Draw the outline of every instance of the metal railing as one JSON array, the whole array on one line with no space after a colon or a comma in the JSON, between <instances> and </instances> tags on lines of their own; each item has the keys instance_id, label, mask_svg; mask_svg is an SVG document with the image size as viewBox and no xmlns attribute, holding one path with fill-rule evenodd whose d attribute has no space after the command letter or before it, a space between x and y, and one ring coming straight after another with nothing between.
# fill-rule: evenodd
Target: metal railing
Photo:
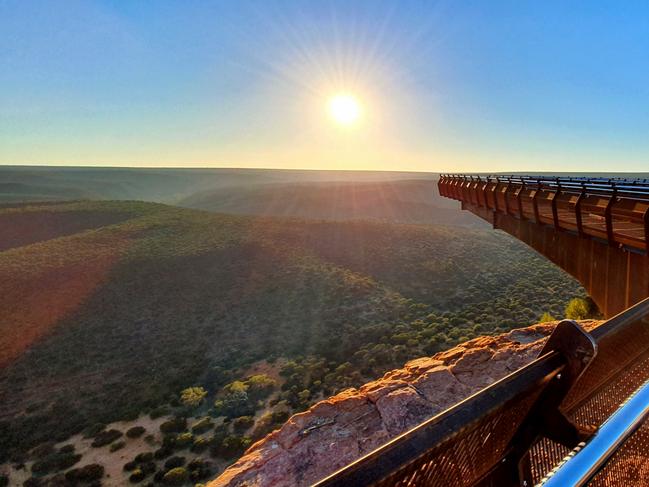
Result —
<instances>
[{"instance_id":1,"label":"metal railing","mask_svg":"<svg viewBox=\"0 0 649 487\"><path fill-rule=\"evenodd\" d=\"M527 176L477 176L442 174L438 182L440 195L472 205L544 225L552 225L558 230L574 232L580 235L605 240L612 244L618 244L635 251L649 254L649 179L590 178Z\"/></svg>"},{"instance_id":2,"label":"metal railing","mask_svg":"<svg viewBox=\"0 0 649 487\"><path fill-rule=\"evenodd\" d=\"M649 415L649 382L646 383L637 391L601 426L599 430L589 442L581 444L558 466L545 478L540 483L545 487L577 487L584 486L603 470L609 460L620 448L644 423Z\"/></svg>"},{"instance_id":3,"label":"metal railing","mask_svg":"<svg viewBox=\"0 0 649 487\"><path fill-rule=\"evenodd\" d=\"M636 411L636 404L646 401L645 389L640 387L649 380L649 297L586 334L576 323L567 320L559 324L535 361L407 432L353 463L317 483L318 487L375 485L380 486L492 486L531 486L538 483L576 447L593 444L589 451L601 452L591 457L595 472L594 485L640 485L643 479L629 484L629 477L641 475L637 469L629 473L625 466L628 459L615 449L631 431L627 428L618 429L620 417L627 419L629 411ZM649 443L649 429L640 428L622 448L629 448L640 461L649 463L649 449L637 447ZM612 432L619 437L617 443L602 442ZM645 417L639 411L635 418ZM623 413L615 414L622 405ZM626 402L639 389L634 398Z\"/></svg>"}]
</instances>

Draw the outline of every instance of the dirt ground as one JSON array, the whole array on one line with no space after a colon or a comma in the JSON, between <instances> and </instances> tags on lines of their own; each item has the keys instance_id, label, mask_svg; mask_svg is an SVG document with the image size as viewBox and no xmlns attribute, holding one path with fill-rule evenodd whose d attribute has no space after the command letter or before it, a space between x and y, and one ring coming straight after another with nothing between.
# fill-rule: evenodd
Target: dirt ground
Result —
<instances>
[{"instance_id":1,"label":"dirt ground","mask_svg":"<svg viewBox=\"0 0 649 487\"><path fill-rule=\"evenodd\" d=\"M130 472L123 471L123 465L132 460L137 454L145 452L152 452L161 446L162 438L159 427L161 423L171 418L166 416L155 419L143 415L133 421L121 421L109 424L105 429L116 429L124 433L133 426L143 426L147 431L138 438L129 438L124 435L115 442L122 441L126 443L124 447L114 452L110 452L110 444L96 449L91 446L93 439L86 439L80 434L74 436L65 441L56 444L57 448L70 444L74 445L77 453L82 454L82 459L71 468L77 468L94 463L103 465L106 473L102 479L102 486L113 487L131 485L128 479ZM21 487L24 481L31 477L31 466L33 462L26 462L26 467L17 471L12 464L7 463L0 465L0 473L9 475L9 487ZM186 449L174 454L187 458L187 463L196 458L201 457L211 462L215 468L221 471L224 466L223 462L210 458L207 452L201 454L193 453ZM196 438L211 435L213 431L209 430L201 435L195 435ZM189 418L188 425L196 422L199 418ZM166 458L157 462L159 468L163 466ZM149 435L153 435L153 440L149 443L145 438ZM152 477L147 477L140 485L144 485Z\"/></svg>"}]
</instances>

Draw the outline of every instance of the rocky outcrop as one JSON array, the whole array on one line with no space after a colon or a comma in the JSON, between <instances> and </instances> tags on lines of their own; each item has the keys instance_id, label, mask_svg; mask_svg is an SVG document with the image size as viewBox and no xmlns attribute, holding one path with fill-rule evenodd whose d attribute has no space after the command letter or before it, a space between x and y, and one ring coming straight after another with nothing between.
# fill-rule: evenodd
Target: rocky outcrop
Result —
<instances>
[{"instance_id":1,"label":"rocky outcrop","mask_svg":"<svg viewBox=\"0 0 649 487\"><path fill-rule=\"evenodd\" d=\"M315 404L308 411L292 416L282 427L251 446L244 456L208 485L212 487L291 486L309 485L371 451L395 436L411 428L493 382L516 370L536 357L544 341L557 323L556 322L536 325L493 337L479 337L442 353L408 362L403 368L388 372L381 379L368 383L357 389L348 389L335 396ZM581 325L590 330L600 322L584 321Z\"/></svg>"}]
</instances>

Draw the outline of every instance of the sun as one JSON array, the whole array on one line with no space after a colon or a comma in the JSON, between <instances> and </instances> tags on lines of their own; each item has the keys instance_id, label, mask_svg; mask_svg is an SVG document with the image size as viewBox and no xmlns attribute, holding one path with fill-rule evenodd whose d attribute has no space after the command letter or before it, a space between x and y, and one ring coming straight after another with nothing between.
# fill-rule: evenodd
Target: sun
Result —
<instances>
[{"instance_id":1,"label":"sun","mask_svg":"<svg viewBox=\"0 0 649 487\"><path fill-rule=\"evenodd\" d=\"M356 125L360 118L362 110L360 102L353 94L341 93L331 97L328 102L328 111L331 118L339 125L349 127Z\"/></svg>"}]
</instances>

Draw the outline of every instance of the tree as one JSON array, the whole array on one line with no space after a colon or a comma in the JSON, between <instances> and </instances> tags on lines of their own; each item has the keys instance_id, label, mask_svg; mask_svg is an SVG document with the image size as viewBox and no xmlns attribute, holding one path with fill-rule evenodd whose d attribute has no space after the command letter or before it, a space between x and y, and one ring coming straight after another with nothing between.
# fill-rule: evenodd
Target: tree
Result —
<instances>
[{"instance_id":1,"label":"tree","mask_svg":"<svg viewBox=\"0 0 649 487\"><path fill-rule=\"evenodd\" d=\"M259 400L268 397L272 392L276 385L276 381L267 375L265 374L258 374L250 377L246 382L249 386L248 394L252 400Z\"/></svg>"},{"instance_id":2,"label":"tree","mask_svg":"<svg viewBox=\"0 0 649 487\"><path fill-rule=\"evenodd\" d=\"M565 311L565 315L567 319L582 320L591 317L591 308L589 304L585 299L581 298L575 298L570 301L566 307Z\"/></svg>"},{"instance_id":3,"label":"tree","mask_svg":"<svg viewBox=\"0 0 649 487\"><path fill-rule=\"evenodd\" d=\"M190 387L181 391L181 401L184 405L194 407L200 405L207 395L207 391L202 387Z\"/></svg>"},{"instance_id":4,"label":"tree","mask_svg":"<svg viewBox=\"0 0 649 487\"><path fill-rule=\"evenodd\" d=\"M544 323L552 321L556 321L556 318L552 316L549 312L544 312L539 319L540 324L541 323Z\"/></svg>"}]
</instances>

